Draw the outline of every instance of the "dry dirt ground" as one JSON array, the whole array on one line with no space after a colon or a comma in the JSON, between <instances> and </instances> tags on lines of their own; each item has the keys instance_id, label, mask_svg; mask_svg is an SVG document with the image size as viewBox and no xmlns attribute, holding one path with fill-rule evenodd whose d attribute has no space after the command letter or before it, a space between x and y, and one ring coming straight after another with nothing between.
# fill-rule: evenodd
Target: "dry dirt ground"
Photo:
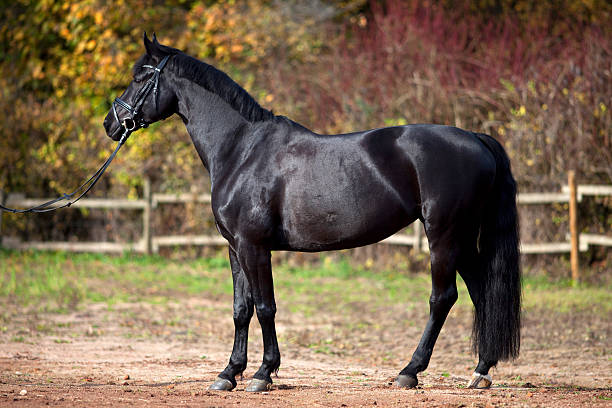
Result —
<instances>
[{"instance_id":1,"label":"dry dirt ground","mask_svg":"<svg viewBox=\"0 0 612 408\"><path fill-rule=\"evenodd\" d=\"M252 321L249 345L249 367L233 392L211 392L206 389L228 360L233 332L230 296L221 296L206 301L187 297L175 303L90 304L73 313L43 314L16 309L4 312L9 317L0 333L0 406L119 406L290 407L565 407L585 406L612 407L612 366L609 316L538 313L526 313L521 357L513 363L502 363L491 371L495 384L490 390L471 390L464 388L476 364L469 347L471 311L465 307L455 307L446 323L427 371L421 375L419 388L410 390L392 388L390 382L407 361L417 343L427 315L426 306L378 308L356 302L346 306L346 313L302 315L289 312L289 305L280 300L277 324L283 361L272 391L261 394L246 393L243 388L258 366L261 356L261 339L256 319Z\"/></svg>"}]
</instances>

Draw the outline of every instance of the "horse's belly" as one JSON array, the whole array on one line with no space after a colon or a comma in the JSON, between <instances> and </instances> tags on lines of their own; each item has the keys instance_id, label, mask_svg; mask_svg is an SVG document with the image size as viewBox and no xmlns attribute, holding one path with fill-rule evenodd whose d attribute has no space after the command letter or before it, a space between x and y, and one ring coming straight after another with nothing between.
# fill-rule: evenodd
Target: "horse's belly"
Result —
<instances>
[{"instance_id":1,"label":"horse's belly","mask_svg":"<svg viewBox=\"0 0 612 408\"><path fill-rule=\"evenodd\" d=\"M353 192L329 191L310 195L306 192L291 200L288 210L283 213L282 233L287 244L287 249L305 251L318 251L350 248L378 242L414 221L417 217L416 204L412 208L399 200L391 194L370 191L366 194L359 195Z\"/></svg>"}]
</instances>

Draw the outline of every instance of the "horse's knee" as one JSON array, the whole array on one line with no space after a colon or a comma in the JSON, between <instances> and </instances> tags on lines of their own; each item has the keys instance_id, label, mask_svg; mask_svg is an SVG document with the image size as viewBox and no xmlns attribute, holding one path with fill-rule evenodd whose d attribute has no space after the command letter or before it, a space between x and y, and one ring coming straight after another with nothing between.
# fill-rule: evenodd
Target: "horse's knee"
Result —
<instances>
[{"instance_id":1,"label":"horse's knee","mask_svg":"<svg viewBox=\"0 0 612 408\"><path fill-rule=\"evenodd\" d=\"M276 310L276 306L263 303L261 304L256 305L256 310L258 319L261 321L265 321L272 320L275 318Z\"/></svg>"},{"instance_id":2,"label":"horse's knee","mask_svg":"<svg viewBox=\"0 0 612 408\"><path fill-rule=\"evenodd\" d=\"M233 319L236 326L241 327L248 326L252 317L253 313L253 308L245 305L234 306Z\"/></svg>"}]
</instances>

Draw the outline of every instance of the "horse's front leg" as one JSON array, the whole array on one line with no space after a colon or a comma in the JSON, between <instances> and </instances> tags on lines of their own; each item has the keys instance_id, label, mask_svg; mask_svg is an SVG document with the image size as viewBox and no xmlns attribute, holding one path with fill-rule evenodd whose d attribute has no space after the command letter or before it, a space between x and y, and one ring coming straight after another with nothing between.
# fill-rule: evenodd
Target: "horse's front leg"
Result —
<instances>
[{"instance_id":1,"label":"horse's front leg","mask_svg":"<svg viewBox=\"0 0 612 408\"><path fill-rule=\"evenodd\" d=\"M262 364L254 375L253 379L247 387L245 391L258 392L268 390L272 385L271 373L277 371L280 365L280 356L275 327L276 304L275 303L270 251L264 248L248 244L238 245L238 257L241 265L249 281L258 319L262 329L264 352Z\"/></svg>"},{"instance_id":2,"label":"horse's front leg","mask_svg":"<svg viewBox=\"0 0 612 408\"><path fill-rule=\"evenodd\" d=\"M247 363L247 352L249 324L253 314L253 306L254 306L249 283L234 250L230 248L229 255L232 272L234 293L233 312L233 317L235 329L234 343L232 353L228 365L219 375L217 380L208 388L212 390L231 390L237 386L235 377L240 374L246 369Z\"/></svg>"}]
</instances>

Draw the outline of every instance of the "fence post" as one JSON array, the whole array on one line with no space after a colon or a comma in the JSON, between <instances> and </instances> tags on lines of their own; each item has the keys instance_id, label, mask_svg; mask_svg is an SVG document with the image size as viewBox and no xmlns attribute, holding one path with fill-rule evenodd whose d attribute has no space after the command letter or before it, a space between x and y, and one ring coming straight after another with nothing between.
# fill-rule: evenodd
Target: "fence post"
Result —
<instances>
[{"instance_id":1,"label":"fence post","mask_svg":"<svg viewBox=\"0 0 612 408\"><path fill-rule=\"evenodd\" d=\"M152 244L150 227L151 219L152 195L151 188L151 184L150 180L147 176L144 180L143 192L145 204L143 211L143 235L142 239L144 244L144 250L146 254L151 254L152 250Z\"/></svg>"},{"instance_id":2,"label":"fence post","mask_svg":"<svg viewBox=\"0 0 612 408\"><path fill-rule=\"evenodd\" d=\"M579 239L577 207L577 190L575 174L574 170L568 171L569 201L569 216L570 232L571 250L570 254L571 274L574 285L578 283L580 279L579 262Z\"/></svg>"},{"instance_id":3,"label":"fence post","mask_svg":"<svg viewBox=\"0 0 612 408\"><path fill-rule=\"evenodd\" d=\"M418 220L413 223L414 227L414 247L413 247L415 254L420 253L422 250L422 226L421 222Z\"/></svg>"},{"instance_id":4,"label":"fence post","mask_svg":"<svg viewBox=\"0 0 612 408\"><path fill-rule=\"evenodd\" d=\"M4 211L1 211L0 209L0 249L2 246L3 241L2 232L2 224ZM0 204L4 205L5 203L5 195L4 191L0 189Z\"/></svg>"}]
</instances>

